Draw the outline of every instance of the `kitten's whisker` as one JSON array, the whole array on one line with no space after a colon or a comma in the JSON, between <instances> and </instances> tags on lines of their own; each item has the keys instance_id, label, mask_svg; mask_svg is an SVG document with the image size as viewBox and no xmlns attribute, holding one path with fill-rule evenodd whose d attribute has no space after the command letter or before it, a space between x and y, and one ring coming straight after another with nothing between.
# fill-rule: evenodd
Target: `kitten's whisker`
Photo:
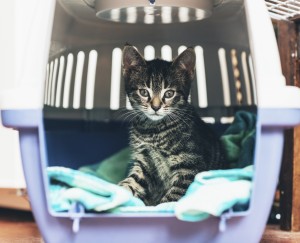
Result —
<instances>
[{"instance_id":1,"label":"kitten's whisker","mask_svg":"<svg viewBox=\"0 0 300 243\"><path fill-rule=\"evenodd\" d=\"M129 123L132 119L132 117L135 117L139 115L139 113L137 111L133 110L128 110L126 111L122 114L121 114L119 118L124 120L125 121L129 121Z\"/></svg>"},{"instance_id":2,"label":"kitten's whisker","mask_svg":"<svg viewBox=\"0 0 300 243\"><path fill-rule=\"evenodd\" d=\"M136 111L123 109L121 111L121 109L117 111L117 114L121 116L120 117L129 113L133 113Z\"/></svg>"}]
</instances>

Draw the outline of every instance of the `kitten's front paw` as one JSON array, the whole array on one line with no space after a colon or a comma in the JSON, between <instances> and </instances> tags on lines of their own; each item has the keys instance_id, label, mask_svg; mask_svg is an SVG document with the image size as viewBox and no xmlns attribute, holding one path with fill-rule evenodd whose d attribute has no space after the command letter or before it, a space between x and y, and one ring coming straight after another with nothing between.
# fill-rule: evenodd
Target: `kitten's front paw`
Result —
<instances>
[{"instance_id":1,"label":"kitten's front paw","mask_svg":"<svg viewBox=\"0 0 300 243\"><path fill-rule=\"evenodd\" d=\"M120 182L118 185L131 192L134 197L135 195L134 196L135 193L133 189L128 183L124 182Z\"/></svg>"},{"instance_id":2,"label":"kitten's front paw","mask_svg":"<svg viewBox=\"0 0 300 243\"><path fill-rule=\"evenodd\" d=\"M183 195L178 196L180 195L167 195L169 196L165 196L161 199L160 203L163 203L176 202L183 197L181 196Z\"/></svg>"},{"instance_id":3,"label":"kitten's front paw","mask_svg":"<svg viewBox=\"0 0 300 243\"><path fill-rule=\"evenodd\" d=\"M160 201L160 203L175 202L182 198L185 194L186 190L182 188L178 188L177 186L172 186L168 191L162 198Z\"/></svg>"}]
</instances>

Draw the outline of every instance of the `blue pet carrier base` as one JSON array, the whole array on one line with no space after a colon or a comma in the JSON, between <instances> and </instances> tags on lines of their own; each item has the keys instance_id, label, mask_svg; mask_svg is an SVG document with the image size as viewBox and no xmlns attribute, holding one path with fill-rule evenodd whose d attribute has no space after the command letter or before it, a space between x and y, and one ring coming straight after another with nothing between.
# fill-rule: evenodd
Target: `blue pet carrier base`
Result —
<instances>
[{"instance_id":1,"label":"blue pet carrier base","mask_svg":"<svg viewBox=\"0 0 300 243\"><path fill-rule=\"evenodd\" d=\"M282 111L278 110L258 110L258 117L264 117L265 126L258 120L258 124L255 160L265 162L255 164L255 176L250 210L245 213L235 214L227 213L220 218L212 217L202 222L192 223L180 221L171 215L159 214L155 215L141 214L124 215L96 214L69 213L63 217L56 217L51 215L47 207L47 194L44 184L46 184L45 167L43 160L45 144L43 125L43 116L41 111L31 110L23 111L2 111L2 119L4 125L18 129L20 134L20 144L23 164L25 162L24 170L33 212L42 235L46 242L113 242L134 241L138 239L144 242L200 242L226 242L238 242L242 240L248 242L258 242L264 230L272 202L280 167L273 165L280 164L283 144L283 127L268 126L280 118ZM295 117L295 111L291 110L285 114Z\"/></svg>"}]
</instances>

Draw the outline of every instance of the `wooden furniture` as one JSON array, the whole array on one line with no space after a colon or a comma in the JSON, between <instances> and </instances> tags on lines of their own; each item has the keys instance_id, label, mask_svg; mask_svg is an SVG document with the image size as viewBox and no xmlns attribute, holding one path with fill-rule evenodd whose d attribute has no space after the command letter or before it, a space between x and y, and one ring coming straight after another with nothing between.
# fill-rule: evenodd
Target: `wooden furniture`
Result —
<instances>
[{"instance_id":1,"label":"wooden furniture","mask_svg":"<svg viewBox=\"0 0 300 243\"><path fill-rule=\"evenodd\" d=\"M300 126L293 129L287 130L285 134L285 143L282 166L279 185L280 195L280 208L281 214L280 227L282 230L295 231L300 231ZM277 33L279 50L282 64L282 70L288 85L292 85L300 87L300 15L288 21L274 21L275 29Z\"/></svg>"}]
</instances>

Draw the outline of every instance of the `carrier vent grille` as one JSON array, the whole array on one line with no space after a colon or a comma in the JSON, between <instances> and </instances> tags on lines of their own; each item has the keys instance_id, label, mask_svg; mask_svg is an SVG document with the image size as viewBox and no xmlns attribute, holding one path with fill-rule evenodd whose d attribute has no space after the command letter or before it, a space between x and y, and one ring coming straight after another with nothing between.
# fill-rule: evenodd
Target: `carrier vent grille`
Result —
<instances>
[{"instance_id":1,"label":"carrier vent grille","mask_svg":"<svg viewBox=\"0 0 300 243\"><path fill-rule=\"evenodd\" d=\"M295 17L295 16L300 14L300 0L265 0L265 2L266 4L271 17L275 19L289 19Z\"/></svg>"}]
</instances>

